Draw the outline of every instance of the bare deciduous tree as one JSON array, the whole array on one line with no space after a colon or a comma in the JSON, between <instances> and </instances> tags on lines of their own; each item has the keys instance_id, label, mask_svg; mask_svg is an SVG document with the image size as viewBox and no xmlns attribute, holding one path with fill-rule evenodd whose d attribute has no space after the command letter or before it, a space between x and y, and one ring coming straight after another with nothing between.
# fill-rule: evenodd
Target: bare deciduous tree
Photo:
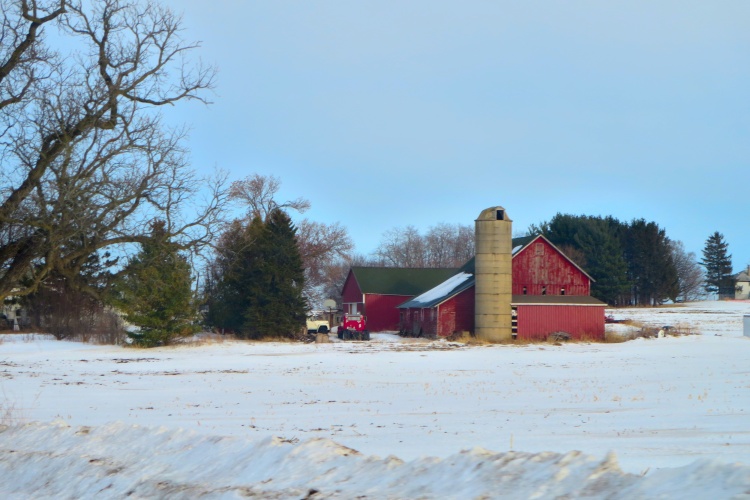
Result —
<instances>
[{"instance_id":1,"label":"bare deciduous tree","mask_svg":"<svg viewBox=\"0 0 750 500\"><path fill-rule=\"evenodd\" d=\"M297 240L300 253L305 269L305 293L311 305L320 304L329 296L326 292L326 285L329 268L337 262L348 259L354 245L346 229L338 223L327 224L304 219L297 226Z\"/></svg>"},{"instance_id":2,"label":"bare deciduous tree","mask_svg":"<svg viewBox=\"0 0 750 500\"><path fill-rule=\"evenodd\" d=\"M382 267L382 263L362 255L357 254L353 254L344 258L338 259L325 265L323 269L323 284L321 288L321 294L326 299L332 299L336 301L339 307L341 307L341 293L346 279L351 268L359 266L368 267Z\"/></svg>"},{"instance_id":3,"label":"bare deciduous tree","mask_svg":"<svg viewBox=\"0 0 750 500\"><path fill-rule=\"evenodd\" d=\"M381 242L375 252L376 258L386 266L393 267L421 268L426 266L427 259L424 239L415 226L408 226L403 228L396 228L386 231L381 239Z\"/></svg>"},{"instance_id":4,"label":"bare deciduous tree","mask_svg":"<svg viewBox=\"0 0 750 500\"><path fill-rule=\"evenodd\" d=\"M444 223L429 228L424 237L415 226L391 229L384 234L379 245L374 254L376 258L382 265L394 267L415 268L441 268L460 267L474 256L474 230L468 226L446 224Z\"/></svg>"},{"instance_id":5,"label":"bare deciduous tree","mask_svg":"<svg viewBox=\"0 0 750 500\"><path fill-rule=\"evenodd\" d=\"M670 240L670 249L672 254L672 258L677 271L679 286L679 297L686 301L691 301L698 300L704 296L705 275L699 264L695 252L686 252L683 242Z\"/></svg>"},{"instance_id":6,"label":"bare deciduous tree","mask_svg":"<svg viewBox=\"0 0 750 500\"><path fill-rule=\"evenodd\" d=\"M298 246L305 270L305 282L304 293L310 304L314 306L321 303L327 296L327 277L330 267L340 260L347 260L354 245L346 229L338 223L324 223L303 219L296 223ZM292 210L303 213L311 207L310 202L302 197L281 203L275 199L281 187L281 181L277 177L255 174L244 179L232 183L229 192L231 198L240 201L247 209L245 224L257 216L263 222L273 210L280 209L285 211ZM235 226L241 223L235 220Z\"/></svg>"},{"instance_id":7,"label":"bare deciduous tree","mask_svg":"<svg viewBox=\"0 0 750 500\"><path fill-rule=\"evenodd\" d=\"M229 193L232 199L238 200L247 206L248 216L251 219L258 216L263 222L274 209L280 209L286 211L290 209L303 213L310 208L310 202L302 197L279 204L275 197L281 186L281 182L276 176L264 176L257 173L242 180L232 182Z\"/></svg>"},{"instance_id":8,"label":"bare deciduous tree","mask_svg":"<svg viewBox=\"0 0 750 500\"><path fill-rule=\"evenodd\" d=\"M92 3L79 0L0 0L3 14L0 42L0 194L0 298L31 293L52 272L74 280L88 256L101 250L142 241L147 235L147 222L159 217L167 221L174 240L184 248L195 248L210 242L225 199L220 176L210 181L196 178L184 163L183 132L166 130L154 109L186 100L205 101L202 94L213 85L214 69L186 63L188 54L199 45L181 40L181 18L157 3L138 0L100 0ZM45 30L67 40L54 51L45 41ZM195 208L195 198L199 192L208 193L204 207Z\"/></svg>"}]
</instances>

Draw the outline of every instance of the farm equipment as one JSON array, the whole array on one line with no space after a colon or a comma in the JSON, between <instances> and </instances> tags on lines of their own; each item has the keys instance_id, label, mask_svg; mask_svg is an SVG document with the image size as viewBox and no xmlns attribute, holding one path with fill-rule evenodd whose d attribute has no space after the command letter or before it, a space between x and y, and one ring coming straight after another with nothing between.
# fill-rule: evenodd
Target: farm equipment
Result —
<instances>
[{"instance_id":1,"label":"farm equipment","mask_svg":"<svg viewBox=\"0 0 750 500\"><path fill-rule=\"evenodd\" d=\"M366 328L366 318L364 315L356 314L345 314L342 319L342 324L339 326L337 334L338 338L342 340L370 340L370 336L369 332Z\"/></svg>"}]
</instances>

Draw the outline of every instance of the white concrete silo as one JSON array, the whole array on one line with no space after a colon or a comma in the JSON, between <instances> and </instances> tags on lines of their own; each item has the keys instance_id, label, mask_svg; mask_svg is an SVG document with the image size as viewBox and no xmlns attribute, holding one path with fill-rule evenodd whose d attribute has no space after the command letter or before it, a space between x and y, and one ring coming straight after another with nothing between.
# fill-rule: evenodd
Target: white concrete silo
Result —
<instances>
[{"instance_id":1,"label":"white concrete silo","mask_svg":"<svg viewBox=\"0 0 750 500\"><path fill-rule=\"evenodd\" d=\"M475 269L475 335L479 339L491 342L504 342L512 339L511 315L512 287L512 223L503 207L496 206L483 210L475 222L475 244L476 248Z\"/></svg>"}]
</instances>

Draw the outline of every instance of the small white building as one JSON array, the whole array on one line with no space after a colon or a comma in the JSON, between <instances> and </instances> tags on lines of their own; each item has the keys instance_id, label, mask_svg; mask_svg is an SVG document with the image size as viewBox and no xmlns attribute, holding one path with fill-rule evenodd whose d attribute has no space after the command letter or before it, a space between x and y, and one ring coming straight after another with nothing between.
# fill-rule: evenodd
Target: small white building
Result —
<instances>
[{"instance_id":1,"label":"small white building","mask_svg":"<svg viewBox=\"0 0 750 500\"><path fill-rule=\"evenodd\" d=\"M735 277L735 299L750 299L750 264L747 269L739 273Z\"/></svg>"}]
</instances>

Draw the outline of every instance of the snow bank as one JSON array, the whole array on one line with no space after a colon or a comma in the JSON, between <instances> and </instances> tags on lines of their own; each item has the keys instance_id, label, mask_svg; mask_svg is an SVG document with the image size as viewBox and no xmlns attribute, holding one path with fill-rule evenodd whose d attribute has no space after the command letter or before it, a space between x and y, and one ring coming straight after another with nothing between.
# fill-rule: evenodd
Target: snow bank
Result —
<instances>
[{"instance_id":1,"label":"snow bank","mask_svg":"<svg viewBox=\"0 0 750 500\"><path fill-rule=\"evenodd\" d=\"M578 497L625 499L650 497L669 498L728 498L750 492L750 467L702 460L685 467L658 470L645 477L621 472L614 455L601 459L579 453L495 453L479 448L455 454L444 459L424 458L405 463L396 457L367 456L327 439L312 439L297 443L274 437L253 441L242 438L200 434L179 429L153 428L114 423L98 427L71 427L61 422L50 424L30 424L0 428L0 449L4 457L0 464L0 489L6 498L118 498L232 498L256 496L266 498L478 498L533 498Z\"/></svg>"}]
</instances>

